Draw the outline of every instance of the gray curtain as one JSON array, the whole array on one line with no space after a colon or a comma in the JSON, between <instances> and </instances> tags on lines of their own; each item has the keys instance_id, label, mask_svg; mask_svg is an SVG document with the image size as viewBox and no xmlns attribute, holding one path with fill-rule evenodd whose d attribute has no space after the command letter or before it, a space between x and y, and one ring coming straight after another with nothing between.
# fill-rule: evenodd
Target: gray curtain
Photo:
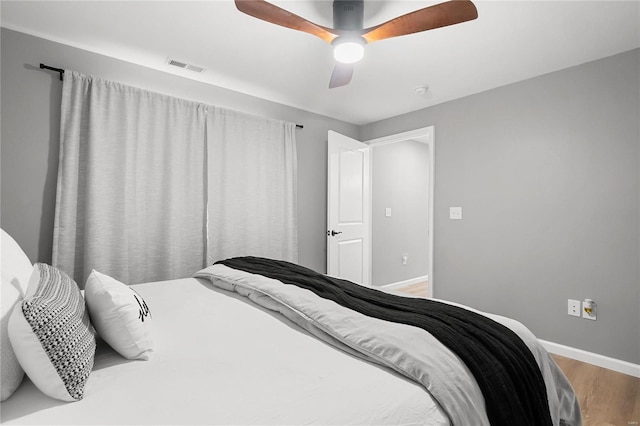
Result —
<instances>
[{"instance_id":1,"label":"gray curtain","mask_svg":"<svg viewBox=\"0 0 640 426\"><path fill-rule=\"evenodd\" d=\"M206 106L83 75L66 70L63 83L60 158L54 230L53 264L69 274L82 284L93 268L124 282L132 283L188 276L203 265L205 241L205 138Z\"/></svg>"},{"instance_id":2,"label":"gray curtain","mask_svg":"<svg viewBox=\"0 0 640 426\"><path fill-rule=\"evenodd\" d=\"M266 119L222 108L212 107L208 115L208 174L209 214L207 263L211 265L215 261L230 257L246 255L259 256L297 262L297 183L295 131L295 124Z\"/></svg>"},{"instance_id":3,"label":"gray curtain","mask_svg":"<svg viewBox=\"0 0 640 426\"><path fill-rule=\"evenodd\" d=\"M66 70L64 76L62 104L60 157L54 230L53 264L73 277L82 286L92 269L108 274L123 282L133 283L187 277L208 264L223 257L250 254L295 261L297 256L295 128L293 124L253 116L151 92Z\"/></svg>"}]
</instances>

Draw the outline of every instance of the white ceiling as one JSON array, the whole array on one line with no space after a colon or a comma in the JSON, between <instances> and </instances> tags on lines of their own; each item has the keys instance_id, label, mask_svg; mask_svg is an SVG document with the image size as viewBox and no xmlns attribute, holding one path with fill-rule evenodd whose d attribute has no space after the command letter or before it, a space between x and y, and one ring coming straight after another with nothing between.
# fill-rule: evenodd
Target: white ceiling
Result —
<instances>
[{"instance_id":1,"label":"white ceiling","mask_svg":"<svg viewBox=\"0 0 640 426\"><path fill-rule=\"evenodd\" d=\"M357 64L351 85L328 90L328 81L334 64L330 46L315 36L269 24L238 12L233 1L4 1L0 2L2 26L164 71L177 74L360 125L365 124L640 47L640 1L549 1L475 1L480 16L477 20L431 31L380 41L367 46L364 59ZM419 0L394 1L366 0L365 5L365 28L395 17L440 2ZM332 1L291 1L273 0L275 4L321 25L332 26ZM167 57L205 67L206 71L200 74L168 66ZM425 85L430 87L425 95L417 95L413 89ZM64 67L63 58L51 66Z\"/></svg>"}]
</instances>

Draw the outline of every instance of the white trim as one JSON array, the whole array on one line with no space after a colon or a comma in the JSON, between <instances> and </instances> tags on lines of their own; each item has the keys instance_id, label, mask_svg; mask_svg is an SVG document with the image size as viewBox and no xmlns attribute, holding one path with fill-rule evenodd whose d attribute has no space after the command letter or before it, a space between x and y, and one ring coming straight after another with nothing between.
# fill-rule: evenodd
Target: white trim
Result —
<instances>
[{"instance_id":1,"label":"white trim","mask_svg":"<svg viewBox=\"0 0 640 426\"><path fill-rule=\"evenodd\" d=\"M402 281L386 284L378 287L388 289L393 289L410 285L425 281L428 281L429 276L427 275L423 275L425 276L421 276L414 278Z\"/></svg>"},{"instance_id":2,"label":"white trim","mask_svg":"<svg viewBox=\"0 0 640 426\"><path fill-rule=\"evenodd\" d=\"M427 264L427 275L430 279L428 287L428 297L433 297L434 281L433 265L434 253L434 216L435 182L435 125L412 130L400 133L369 140L363 142L371 146L379 146L409 140L420 140L428 145L429 167L429 182L428 243L429 258ZM372 258L372 245L370 245L370 258ZM372 227L371 219L368 226ZM368 202L372 203L372 196ZM372 260L369 265L372 269ZM372 210L370 207L369 211L370 215ZM372 235L372 229L369 234Z\"/></svg>"},{"instance_id":3,"label":"white trim","mask_svg":"<svg viewBox=\"0 0 640 426\"><path fill-rule=\"evenodd\" d=\"M598 354L580 349L567 346L539 339L540 342L548 352L573 359L591 364L635 377L640 378L640 365Z\"/></svg>"}]
</instances>

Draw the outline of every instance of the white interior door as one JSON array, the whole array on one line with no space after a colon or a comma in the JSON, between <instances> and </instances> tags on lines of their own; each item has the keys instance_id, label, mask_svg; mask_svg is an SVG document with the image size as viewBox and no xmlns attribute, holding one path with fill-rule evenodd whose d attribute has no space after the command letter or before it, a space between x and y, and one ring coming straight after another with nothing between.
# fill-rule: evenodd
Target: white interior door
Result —
<instances>
[{"instance_id":1,"label":"white interior door","mask_svg":"<svg viewBox=\"0 0 640 426\"><path fill-rule=\"evenodd\" d=\"M329 130L328 135L328 184L327 271L328 275L346 279L367 286L371 286L370 249L370 191L369 187L370 175L369 171L370 163L369 145Z\"/></svg>"}]
</instances>

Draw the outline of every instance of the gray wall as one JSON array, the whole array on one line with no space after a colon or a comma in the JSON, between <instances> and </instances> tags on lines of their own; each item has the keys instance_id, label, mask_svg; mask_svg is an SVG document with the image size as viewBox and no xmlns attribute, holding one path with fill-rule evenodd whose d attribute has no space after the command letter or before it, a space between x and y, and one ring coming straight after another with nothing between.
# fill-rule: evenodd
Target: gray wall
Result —
<instances>
[{"instance_id":1,"label":"gray wall","mask_svg":"<svg viewBox=\"0 0 640 426\"><path fill-rule=\"evenodd\" d=\"M300 264L325 272L326 240L326 138L329 129L366 140L435 124L436 141L434 295L516 318L531 328L540 338L640 364L640 293L640 179L638 174L640 158L640 54L636 50L362 127L339 121L16 32L1 29L1 176L0 225L16 238L33 261L51 261L52 230L59 145L58 127L61 86L56 74L36 69L40 61L155 91L261 115L304 124L305 129L298 131ZM593 298L599 306L596 322L566 316L567 298ZM463 221L448 220L448 206L464 206Z\"/></svg>"},{"instance_id":2,"label":"gray wall","mask_svg":"<svg viewBox=\"0 0 640 426\"><path fill-rule=\"evenodd\" d=\"M480 309L513 317L525 323L539 338L640 364L640 302L639 249L640 185L639 168L640 124L640 50L635 50L368 125L362 128L361 137L366 140L435 124L435 199L434 264L435 296L468 304ZM568 298L592 298L598 303L598 318L596 322L567 316ZM463 221L448 220L449 206L463 206Z\"/></svg>"},{"instance_id":3,"label":"gray wall","mask_svg":"<svg viewBox=\"0 0 640 426\"><path fill-rule=\"evenodd\" d=\"M377 286L394 283L427 275L428 243L428 183L429 169L428 144L410 140L371 147L372 167L372 283ZM402 257L404 253L408 254L408 261L406 265L402 265ZM386 217L385 208L391 208L391 217Z\"/></svg>"},{"instance_id":4,"label":"gray wall","mask_svg":"<svg viewBox=\"0 0 640 426\"><path fill-rule=\"evenodd\" d=\"M297 130L298 154L298 178L299 262L315 270L326 272L326 183L327 131L331 129L355 138L360 128L351 124L184 78L2 28L1 39L1 86L2 90L1 111L2 123L0 157L1 180L0 225L18 241L32 261L51 262L52 239L59 146L59 117L62 82L58 81L58 74L39 70L39 63L66 68L158 92L242 111L253 114L303 124L305 129Z\"/></svg>"}]
</instances>

